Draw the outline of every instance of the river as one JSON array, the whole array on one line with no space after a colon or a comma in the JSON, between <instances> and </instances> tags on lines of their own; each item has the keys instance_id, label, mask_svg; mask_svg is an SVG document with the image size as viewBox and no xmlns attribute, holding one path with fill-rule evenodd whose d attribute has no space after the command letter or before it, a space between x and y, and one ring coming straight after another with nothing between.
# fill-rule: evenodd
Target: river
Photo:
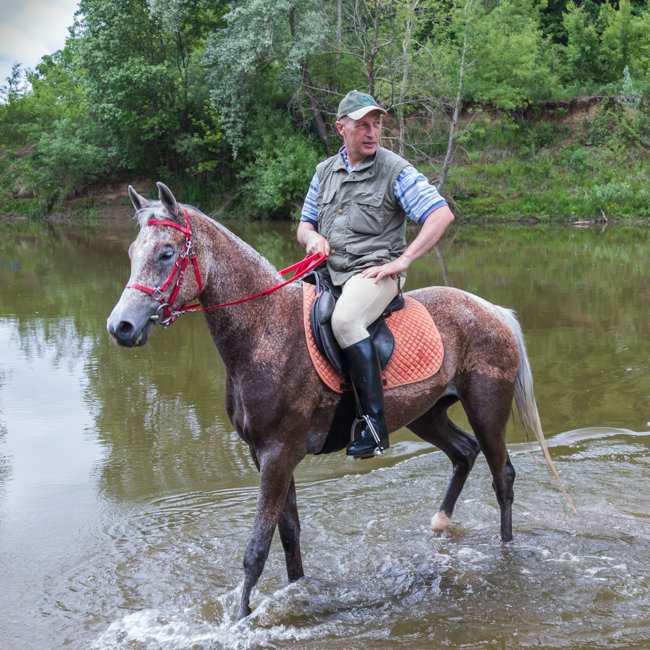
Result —
<instances>
[{"instance_id":1,"label":"river","mask_svg":"<svg viewBox=\"0 0 650 650\"><path fill-rule=\"evenodd\" d=\"M306 579L287 586L280 540L275 538L247 620L233 624L243 572L240 565L255 511L257 473L225 414L223 367L199 314L186 315L165 332L157 327L146 347L124 350L111 343L104 324L128 277L127 249L134 226L37 226L0 224L0 646L5 650L74 648L147 650L247 648L649 648L650 640L650 236L648 228L615 225L580 228L552 225L454 225L438 248L412 266L406 288L449 283L517 311L526 337L540 412L551 454L578 511L575 515L567 506L538 449L513 421L507 438L516 473L512 544L499 541L498 511L486 463L480 456L457 505L453 529L440 536L428 528L451 471L446 457L405 430L393 435L389 452L377 460L353 462L342 453L306 458L296 473ZM289 224L228 224L281 269L303 256ZM466 427L459 406L453 409L459 424Z\"/></svg>"}]
</instances>

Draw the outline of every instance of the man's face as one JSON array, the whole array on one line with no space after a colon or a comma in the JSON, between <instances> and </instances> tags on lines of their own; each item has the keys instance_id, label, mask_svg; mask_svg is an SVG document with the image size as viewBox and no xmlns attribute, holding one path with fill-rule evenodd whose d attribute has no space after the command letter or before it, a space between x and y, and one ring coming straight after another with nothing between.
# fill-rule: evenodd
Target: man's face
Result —
<instances>
[{"instance_id":1,"label":"man's face","mask_svg":"<svg viewBox=\"0 0 650 650\"><path fill-rule=\"evenodd\" d=\"M336 122L336 126L343 139L349 161L354 167L367 157L375 153L380 141L381 125L381 112L377 110L368 113L363 117L358 120L353 120L347 116Z\"/></svg>"}]
</instances>

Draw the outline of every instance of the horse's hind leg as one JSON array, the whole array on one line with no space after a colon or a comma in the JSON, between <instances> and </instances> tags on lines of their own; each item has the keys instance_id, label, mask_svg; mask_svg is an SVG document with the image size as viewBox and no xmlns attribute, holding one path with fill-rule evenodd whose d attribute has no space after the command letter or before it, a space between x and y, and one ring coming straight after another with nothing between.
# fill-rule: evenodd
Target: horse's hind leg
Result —
<instances>
[{"instance_id":1,"label":"horse's hind leg","mask_svg":"<svg viewBox=\"0 0 650 650\"><path fill-rule=\"evenodd\" d=\"M295 486L294 479L292 478L282 512L278 521L278 528L285 555L288 579L293 582L303 577L304 573L301 556L300 545L300 526L297 508Z\"/></svg>"},{"instance_id":2,"label":"horse's hind leg","mask_svg":"<svg viewBox=\"0 0 650 650\"><path fill-rule=\"evenodd\" d=\"M451 422L447 414L447 409L458 400L453 396L447 396L438 401L435 406L407 427L420 437L436 446L443 451L452 462L452 474L437 514L432 518L431 525L434 530L442 531L451 523L451 519L456 502L463 488L469 474L480 451L479 445L475 438L471 436Z\"/></svg>"},{"instance_id":3,"label":"horse's hind leg","mask_svg":"<svg viewBox=\"0 0 650 650\"><path fill-rule=\"evenodd\" d=\"M515 477L515 471L506 449L506 426L511 411L512 399L512 388L504 387L503 382L488 384L480 382L471 393L474 399L463 399L463 405L470 424L483 452L493 477L493 486L500 509L500 524L502 541L507 542L512 541L512 505L514 498L513 486Z\"/></svg>"}]
</instances>

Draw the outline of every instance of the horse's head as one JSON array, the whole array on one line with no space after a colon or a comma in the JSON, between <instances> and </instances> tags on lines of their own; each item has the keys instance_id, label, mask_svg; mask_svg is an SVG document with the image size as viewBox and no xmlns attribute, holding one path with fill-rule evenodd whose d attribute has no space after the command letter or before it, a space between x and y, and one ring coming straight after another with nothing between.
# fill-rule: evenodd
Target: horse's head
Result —
<instances>
[{"instance_id":1,"label":"horse's head","mask_svg":"<svg viewBox=\"0 0 650 650\"><path fill-rule=\"evenodd\" d=\"M130 246L131 273L129 281L119 300L107 320L107 328L116 343L129 347L145 344L155 323L159 321L164 325L170 324L178 315L178 308L196 299L201 289L198 267L193 251L190 223L186 208L178 204L171 191L162 183L158 181L159 200L149 200L141 196L129 185L128 192L135 209L140 229L137 237Z\"/></svg>"}]
</instances>

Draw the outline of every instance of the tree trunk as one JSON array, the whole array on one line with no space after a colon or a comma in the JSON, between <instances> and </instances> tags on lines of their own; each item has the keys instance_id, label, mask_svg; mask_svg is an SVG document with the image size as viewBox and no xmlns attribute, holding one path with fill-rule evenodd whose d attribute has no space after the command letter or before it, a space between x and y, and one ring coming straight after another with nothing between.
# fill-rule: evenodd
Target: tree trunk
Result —
<instances>
[{"instance_id":1,"label":"tree trunk","mask_svg":"<svg viewBox=\"0 0 650 650\"><path fill-rule=\"evenodd\" d=\"M310 109L318 135L324 143L326 153L329 157L330 146L327 128L321 115L319 107L313 92L313 88L310 76L305 61L300 61L301 77L302 83L309 102ZM295 7L292 7L289 12L289 17L290 31L292 38L295 38Z\"/></svg>"},{"instance_id":2,"label":"tree trunk","mask_svg":"<svg viewBox=\"0 0 650 650\"><path fill-rule=\"evenodd\" d=\"M316 129L319 136L323 142L327 156L330 156L330 147L328 130L322 117L318 104L314 95L311 79L309 73L305 64L301 62L301 74L304 89L309 101L310 108Z\"/></svg>"},{"instance_id":3,"label":"tree trunk","mask_svg":"<svg viewBox=\"0 0 650 650\"><path fill-rule=\"evenodd\" d=\"M466 68L466 56L468 49L468 31L469 20L466 20L459 72L459 80L452 118L449 131L448 144L442 169L441 177L437 185L438 190L441 190L446 180L456 149L454 138L462 105L462 92L464 76ZM470 0L469 4L466 8L467 17L471 14L473 6L474 0Z\"/></svg>"},{"instance_id":4,"label":"tree trunk","mask_svg":"<svg viewBox=\"0 0 650 650\"><path fill-rule=\"evenodd\" d=\"M342 33L342 0L337 0L337 12L336 35L336 41L337 47L336 60L338 64L340 56L341 43Z\"/></svg>"},{"instance_id":5,"label":"tree trunk","mask_svg":"<svg viewBox=\"0 0 650 650\"><path fill-rule=\"evenodd\" d=\"M399 128L399 139L398 152L400 156L404 156L405 128L404 106L406 99L410 57L411 40L415 19L415 13L418 4L418 0L408 0L406 8L407 14L404 30L404 36L402 42L402 76L398 100L397 116Z\"/></svg>"}]
</instances>

